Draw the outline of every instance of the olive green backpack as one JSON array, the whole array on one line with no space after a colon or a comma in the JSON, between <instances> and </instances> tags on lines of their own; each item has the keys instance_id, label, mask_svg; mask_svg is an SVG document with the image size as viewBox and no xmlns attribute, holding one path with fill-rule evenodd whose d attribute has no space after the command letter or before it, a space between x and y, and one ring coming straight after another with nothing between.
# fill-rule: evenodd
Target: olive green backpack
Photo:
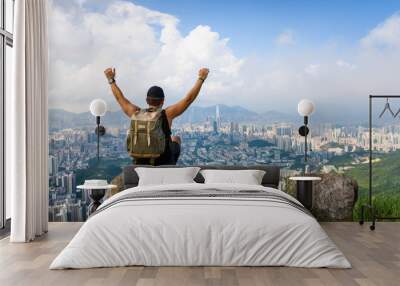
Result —
<instances>
[{"instance_id":1,"label":"olive green backpack","mask_svg":"<svg viewBox=\"0 0 400 286\"><path fill-rule=\"evenodd\" d=\"M143 109L132 115L130 127L127 139L127 150L132 158L146 158L153 159L159 157L165 151L166 141L165 134L163 130L163 126L162 109L153 110L149 109Z\"/></svg>"}]
</instances>

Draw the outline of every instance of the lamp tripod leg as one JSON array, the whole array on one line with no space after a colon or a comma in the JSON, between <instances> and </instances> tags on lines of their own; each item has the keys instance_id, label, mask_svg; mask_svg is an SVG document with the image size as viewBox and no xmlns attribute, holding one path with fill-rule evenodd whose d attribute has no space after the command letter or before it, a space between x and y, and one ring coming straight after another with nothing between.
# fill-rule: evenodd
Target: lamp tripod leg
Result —
<instances>
[{"instance_id":1,"label":"lamp tripod leg","mask_svg":"<svg viewBox=\"0 0 400 286\"><path fill-rule=\"evenodd\" d=\"M99 162L99 138L100 140L99 131L99 126L98 124L98 128L97 131L98 129L97 136L97 159Z\"/></svg>"},{"instance_id":2,"label":"lamp tripod leg","mask_svg":"<svg viewBox=\"0 0 400 286\"><path fill-rule=\"evenodd\" d=\"M100 135L100 116L97 116L96 118L97 130L96 128L97 138L97 159L99 162L99 151Z\"/></svg>"}]
</instances>

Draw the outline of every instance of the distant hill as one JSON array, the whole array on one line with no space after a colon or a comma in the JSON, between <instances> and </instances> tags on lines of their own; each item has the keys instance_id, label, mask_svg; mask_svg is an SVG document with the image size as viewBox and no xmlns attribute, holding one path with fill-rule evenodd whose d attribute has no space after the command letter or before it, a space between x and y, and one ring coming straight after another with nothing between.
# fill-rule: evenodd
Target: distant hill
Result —
<instances>
[{"instance_id":1,"label":"distant hill","mask_svg":"<svg viewBox=\"0 0 400 286\"><path fill-rule=\"evenodd\" d=\"M89 112L79 113L75 113L67 111L60 109L49 109L49 130L57 130L69 128L80 127L93 127L95 124L95 119L93 115ZM123 112L119 111L113 112L107 112L105 116L102 119L102 124L109 127L120 127L124 125L129 124L129 119Z\"/></svg>"},{"instance_id":2,"label":"distant hill","mask_svg":"<svg viewBox=\"0 0 400 286\"><path fill-rule=\"evenodd\" d=\"M272 110L260 114L260 121L266 122L269 123L276 123L274 122L283 123L297 123L297 124L301 123L301 118L297 113L291 114L284 113Z\"/></svg>"},{"instance_id":3,"label":"distant hill","mask_svg":"<svg viewBox=\"0 0 400 286\"><path fill-rule=\"evenodd\" d=\"M235 106L219 105L220 115L222 121L229 121L238 122L249 121L253 121L257 120L259 115L254 112L239 106ZM190 107L187 111L178 118L177 117L177 122L184 123L189 122L193 123L204 122L209 118L215 118L216 114L216 105L206 107L194 106Z\"/></svg>"},{"instance_id":4,"label":"distant hill","mask_svg":"<svg viewBox=\"0 0 400 286\"><path fill-rule=\"evenodd\" d=\"M258 122L272 123L275 122L295 122L296 118L287 114L276 111L270 111L263 113L258 113L239 106L229 106L221 104L219 106L220 114L222 121L235 122L241 123ZM194 106L189 108L182 116L177 119L177 121L182 123L191 122L193 123L204 122L209 118L215 118L216 114L216 105L213 106L205 107Z\"/></svg>"},{"instance_id":5,"label":"distant hill","mask_svg":"<svg viewBox=\"0 0 400 286\"><path fill-rule=\"evenodd\" d=\"M259 122L267 123L280 122L295 122L297 118L284 113L274 111L270 111L260 114L239 106L229 106L220 104L219 107L221 120L224 122L236 122L240 123ZM50 130L57 130L76 127L92 127L95 123L95 119L89 112L75 113L59 109L49 109L49 126ZM216 113L216 105L206 107L192 106L175 121L178 123L194 123L205 122L209 118L215 119ZM116 111L107 113L102 119L102 124L109 127L120 127L129 124L129 118L121 111Z\"/></svg>"}]
</instances>

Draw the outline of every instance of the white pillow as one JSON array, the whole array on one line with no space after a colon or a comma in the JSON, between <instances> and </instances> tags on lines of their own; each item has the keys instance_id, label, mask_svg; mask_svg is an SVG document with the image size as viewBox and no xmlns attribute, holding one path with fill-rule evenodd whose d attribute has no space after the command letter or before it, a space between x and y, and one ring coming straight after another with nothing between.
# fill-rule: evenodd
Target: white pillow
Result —
<instances>
[{"instance_id":1,"label":"white pillow","mask_svg":"<svg viewBox=\"0 0 400 286\"><path fill-rule=\"evenodd\" d=\"M138 167L134 169L138 175L139 179L138 186L158 185L173 184L195 183L194 179L201 168L195 167L169 168L154 168Z\"/></svg>"},{"instance_id":2,"label":"white pillow","mask_svg":"<svg viewBox=\"0 0 400 286\"><path fill-rule=\"evenodd\" d=\"M217 170L207 169L200 172L204 178L206 184L211 183L231 183L242 184L257 185L261 185L264 176L266 172L261 170Z\"/></svg>"}]
</instances>

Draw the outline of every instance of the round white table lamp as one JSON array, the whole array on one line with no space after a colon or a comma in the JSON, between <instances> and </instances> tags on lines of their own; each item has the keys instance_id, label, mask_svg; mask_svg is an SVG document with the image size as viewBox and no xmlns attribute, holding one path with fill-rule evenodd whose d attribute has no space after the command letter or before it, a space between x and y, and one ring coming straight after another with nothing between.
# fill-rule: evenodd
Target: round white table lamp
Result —
<instances>
[{"instance_id":1,"label":"round white table lamp","mask_svg":"<svg viewBox=\"0 0 400 286\"><path fill-rule=\"evenodd\" d=\"M308 116L313 113L314 109L315 109L314 105L312 101L307 99L302 99L298 104L298 112L300 115L305 117Z\"/></svg>"},{"instance_id":2,"label":"round white table lamp","mask_svg":"<svg viewBox=\"0 0 400 286\"><path fill-rule=\"evenodd\" d=\"M90 104L90 111L92 115L97 117L97 116L101 117L104 116L107 110L107 105L105 101L101 99L94 99Z\"/></svg>"},{"instance_id":3,"label":"round white table lamp","mask_svg":"<svg viewBox=\"0 0 400 286\"><path fill-rule=\"evenodd\" d=\"M105 133L105 127L100 125L100 117L104 116L106 113L107 109L107 105L105 101L101 99L94 99L90 104L90 111L92 115L96 117L96 122L97 126L95 132L97 135L97 157L99 162L99 152L100 136L104 135Z\"/></svg>"}]
</instances>

